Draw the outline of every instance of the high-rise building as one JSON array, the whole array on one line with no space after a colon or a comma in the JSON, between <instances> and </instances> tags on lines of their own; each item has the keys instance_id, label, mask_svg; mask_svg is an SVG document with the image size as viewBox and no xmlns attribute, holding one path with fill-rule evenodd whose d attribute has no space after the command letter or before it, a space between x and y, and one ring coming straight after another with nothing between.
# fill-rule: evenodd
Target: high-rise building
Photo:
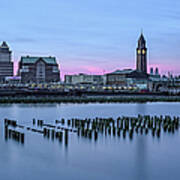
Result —
<instances>
[{"instance_id":1,"label":"high-rise building","mask_svg":"<svg viewBox=\"0 0 180 180\"><path fill-rule=\"evenodd\" d=\"M141 34L141 35L138 41L137 54L136 70L144 73L147 73L147 53L146 42L144 37L142 33Z\"/></svg>"},{"instance_id":2,"label":"high-rise building","mask_svg":"<svg viewBox=\"0 0 180 180\"><path fill-rule=\"evenodd\" d=\"M1 82L5 80L6 77L13 76L13 62L11 60L11 53L12 53L9 48L7 44L5 43L7 42L3 42L1 46L0 47L0 80Z\"/></svg>"},{"instance_id":3,"label":"high-rise building","mask_svg":"<svg viewBox=\"0 0 180 180\"><path fill-rule=\"evenodd\" d=\"M55 57L33 57L27 56L25 57L21 57L19 64L18 74L21 78L22 83L30 83L35 82L35 83L54 82L59 82L60 80L60 71Z\"/></svg>"}]
</instances>

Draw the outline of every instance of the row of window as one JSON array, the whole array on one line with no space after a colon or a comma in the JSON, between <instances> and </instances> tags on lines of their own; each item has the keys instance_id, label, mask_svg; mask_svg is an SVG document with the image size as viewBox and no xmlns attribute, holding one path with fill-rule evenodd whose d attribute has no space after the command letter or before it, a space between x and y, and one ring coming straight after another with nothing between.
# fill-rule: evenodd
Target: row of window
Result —
<instances>
[{"instance_id":1,"label":"row of window","mask_svg":"<svg viewBox=\"0 0 180 180\"><path fill-rule=\"evenodd\" d=\"M52 71L53 72L59 72L59 70L57 66L53 66ZM29 66L22 66L22 70L29 70ZM40 71L42 71L44 67L40 65L41 66L36 67L40 69L42 70Z\"/></svg>"}]
</instances>

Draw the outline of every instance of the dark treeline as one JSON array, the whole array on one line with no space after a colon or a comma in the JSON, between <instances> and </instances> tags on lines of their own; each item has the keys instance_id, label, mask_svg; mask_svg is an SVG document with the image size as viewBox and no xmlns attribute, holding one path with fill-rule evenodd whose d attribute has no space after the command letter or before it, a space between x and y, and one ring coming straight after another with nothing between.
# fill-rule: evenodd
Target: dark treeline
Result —
<instances>
[{"instance_id":1,"label":"dark treeline","mask_svg":"<svg viewBox=\"0 0 180 180\"><path fill-rule=\"evenodd\" d=\"M72 97L66 96L38 96L33 96L19 97L13 96L15 97L2 97L0 98L0 102L1 104L8 103L136 103L155 102L180 102L180 96L147 96L143 95L139 96L134 96L130 95L132 96L83 96L77 97L79 96L70 96Z\"/></svg>"}]
</instances>

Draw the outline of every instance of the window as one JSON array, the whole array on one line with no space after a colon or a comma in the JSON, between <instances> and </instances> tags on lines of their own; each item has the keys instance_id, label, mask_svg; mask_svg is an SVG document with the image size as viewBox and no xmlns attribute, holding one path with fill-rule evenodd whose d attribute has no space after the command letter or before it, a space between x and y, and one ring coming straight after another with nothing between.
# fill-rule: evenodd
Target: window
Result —
<instances>
[{"instance_id":1,"label":"window","mask_svg":"<svg viewBox=\"0 0 180 180\"><path fill-rule=\"evenodd\" d=\"M53 66L53 70L51 70L55 73L59 72L59 70L57 66Z\"/></svg>"},{"instance_id":2,"label":"window","mask_svg":"<svg viewBox=\"0 0 180 180\"><path fill-rule=\"evenodd\" d=\"M21 71L22 72L29 72L29 66L25 65L23 65Z\"/></svg>"},{"instance_id":3,"label":"window","mask_svg":"<svg viewBox=\"0 0 180 180\"><path fill-rule=\"evenodd\" d=\"M39 61L37 64L36 69L36 76L37 82L45 82L45 63L43 61Z\"/></svg>"}]
</instances>

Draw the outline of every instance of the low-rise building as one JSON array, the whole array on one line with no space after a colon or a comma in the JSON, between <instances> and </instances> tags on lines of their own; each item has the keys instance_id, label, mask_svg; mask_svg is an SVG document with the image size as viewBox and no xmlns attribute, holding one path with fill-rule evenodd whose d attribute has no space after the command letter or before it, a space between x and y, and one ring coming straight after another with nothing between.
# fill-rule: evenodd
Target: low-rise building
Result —
<instances>
[{"instance_id":1,"label":"low-rise building","mask_svg":"<svg viewBox=\"0 0 180 180\"><path fill-rule=\"evenodd\" d=\"M21 77L17 76L13 76L11 77L9 76L5 78L5 82L11 84L19 84L21 81Z\"/></svg>"},{"instance_id":2,"label":"low-rise building","mask_svg":"<svg viewBox=\"0 0 180 180\"><path fill-rule=\"evenodd\" d=\"M35 82L35 83L54 82L59 82L60 80L60 71L55 57L33 57L28 56L24 57L21 57L21 59L19 63L18 76L22 77L21 78L21 82L24 83L30 83Z\"/></svg>"},{"instance_id":3,"label":"low-rise building","mask_svg":"<svg viewBox=\"0 0 180 180\"><path fill-rule=\"evenodd\" d=\"M3 42L1 46L0 47L0 80L1 82L6 80L5 79L5 78L11 76L13 76L13 62L11 60L11 53L12 53L9 48L7 44L5 43L7 42Z\"/></svg>"},{"instance_id":4,"label":"low-rise building","mask_svg":"<svg viewBox=\"0 0 180 180\"><path fill-rule=\"evenodd\" d=\"M130 86L135 85L141 89L145 89L147 88L148 80L148 74L135 70L130 69L126 69L124 70L117 70L111 73L106 74L106 81L107 85L111 85L126 86Z\"/></svg>"},{"instance_id":5,"label":"low-rise building","mask_svg":"<svg viewBox=\"0 0 180 180\"><path fill-rule=\"evenodd\" d=\"M65 75L65 83L70 84L97 84L101 85L105 84L105 76L101 75L94 75L82 74L83 73L76 75Z\"/></svg>"}]
</instances>

